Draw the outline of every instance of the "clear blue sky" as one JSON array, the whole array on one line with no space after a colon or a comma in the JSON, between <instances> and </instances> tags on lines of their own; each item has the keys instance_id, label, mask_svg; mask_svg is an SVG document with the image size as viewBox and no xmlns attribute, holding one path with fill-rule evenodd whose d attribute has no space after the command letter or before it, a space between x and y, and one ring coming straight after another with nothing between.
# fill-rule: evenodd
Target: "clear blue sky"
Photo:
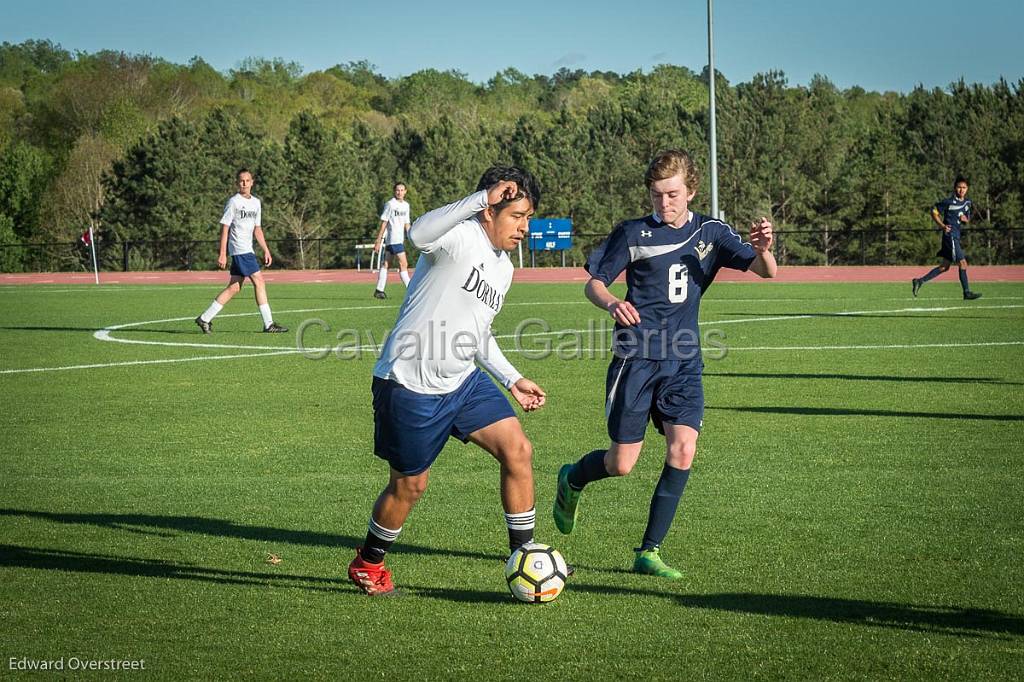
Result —
<instances>
[{"instance_id":1,"label":"clear blue sky","mask_svg":"<svg viewBox=\"0 0 1024 682\"><path fill-rule=\"evenodd\" d=\"M228 71L249 55L298 62L308 71L365 59L390 78L427 68L456 69L481 83L508 66L530 74L550 74L563 67L624 73L664 63L683 65L699 73L706 63L706 0L650 0L636 3L602 0L524 0L486 4L457 0L428 2L354 0L255 0L249 3L188 0L149 2L102 0L0 0L0 40L16 43L28 39L49 39L72 51L109 49L148 54L182 64L197 54L220 71ZM1024 23L1024 0L862 0L845 3L829 0L719 0L715 4L716 67L733 83L749 80L754 73L781 68L793 84L806 84L816 72L825 75L842 88L859 85L869 90L909 91L917 84L942 87L960 78L990 85L1001 76L1014 83L1024 76L1024 48L1019 34Z\"/></svg>"}]
</instances>

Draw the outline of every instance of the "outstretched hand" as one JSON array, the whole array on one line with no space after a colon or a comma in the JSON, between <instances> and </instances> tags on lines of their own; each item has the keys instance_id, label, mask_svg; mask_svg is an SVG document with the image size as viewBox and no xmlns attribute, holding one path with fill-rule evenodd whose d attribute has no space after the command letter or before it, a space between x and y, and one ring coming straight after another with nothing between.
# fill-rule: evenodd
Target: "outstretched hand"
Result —
<instances>
[{"instance_id":1,"label":"outstretched hand","mask_svg":"<svg viewBox=\"0 0 1024 682\"><path fill-rule=\"evenodd\" d=\"M500 181L488 189L487 197L488 199L488 205L493 206L505 202L514 200L521 195L517 182L507 180Z\"/></svg>"},{"instance_id":2,"label":"outstretched hand","mask_svg":"<svg viewBox=\"0 0 1024 682\"><path fill-rule=\"evenodd\" d=\"M750 242L756 252L763 253L770 251L772 245L774 240L773 229L773 225L767 218L762 216L759 220L750 224Z\"/></svg>"},{"instance_id":3,"label":"outstretched hand","mask_svg":"<svg viewBox=\"0 0 1024 682\"><path fill-rule=\"evenodd\" d=\"M510 392L523 409L528 412L535 410L541 407L545 404L546 393L534 382L525 378L521 378L510 388Z\"/></svg>"}]
</instances>

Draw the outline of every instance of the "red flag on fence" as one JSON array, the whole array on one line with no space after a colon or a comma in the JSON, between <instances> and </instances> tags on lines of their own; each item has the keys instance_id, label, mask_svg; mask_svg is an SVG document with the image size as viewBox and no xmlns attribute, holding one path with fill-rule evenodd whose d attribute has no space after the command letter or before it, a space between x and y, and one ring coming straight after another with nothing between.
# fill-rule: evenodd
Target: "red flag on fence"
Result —
<instances>
[{"instance_id":1,"label":"red flag on fence","mask_svg":"<svg viewBox=\"0 0 1024 682\"><path fill-rule=\"evenodd\" d=\"M90 233L90 230L85 230L82 234L80 238L81 242L86 246L90 246L92 241Z\"/></svg>"}]
</instances>

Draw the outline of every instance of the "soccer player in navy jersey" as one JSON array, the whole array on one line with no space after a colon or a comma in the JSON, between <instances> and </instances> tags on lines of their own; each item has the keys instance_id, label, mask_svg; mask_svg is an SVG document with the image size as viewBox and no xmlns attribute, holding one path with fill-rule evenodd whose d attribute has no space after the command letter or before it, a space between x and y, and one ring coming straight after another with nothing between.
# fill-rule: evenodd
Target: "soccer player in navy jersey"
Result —
<instances>
[{"instance_id":1,"label":"soccer player in navy jersey","mask_svg":"<svg viewBox=\"0 0 1024 682\"><path fill-rule=\"evenodd\" d=\"M568 534L574 527L580 493L586 485L610 476L628 475L639 458L648 421L652 421L668 442L665 463L651 501L648 522L640 547L634 550L633 571L679 580L683 573L665 564L658 552L673 520L688 477L702 423L704 404L698 318L700 299L722 267L752 271L764 278L774 277L778 268L771 250L773 239L772 225L765 217L751 224L750 242L746 244L726 222L688 210L700 181L690 156L685 151L661 151L650 163L644 177L654 214L620 223L588 259L586 268L591 277L584 290L587 298L614 318L613 355L606 377L606 414L611 446L588 453L574 464L565 464L559 472L553 513L557 529ZM607 287L625 270L627 289L624 301L613 295Z\"/></svg>"},{"instance_id":2,"label":"soccer player in navy jersey","mask_svg":"<svg viewBox=\"0 0 1024 682\"><path fill-rule=\"evenodd\" d=\"M912 294L916 298L922 285L948 270L953 262L958 263L960 280L965 300L974 300L980 298L982 294L970 291L967 272L968 263L961 245L961 225L970 222L973 206L971 200L967 198L968 182L964 177L959 176L954 180L953 195L935 204L930 216L942 231L941 247L937 255L940 259L940 264L922 277L912 279Z\"/></svg>"}]
</instances>

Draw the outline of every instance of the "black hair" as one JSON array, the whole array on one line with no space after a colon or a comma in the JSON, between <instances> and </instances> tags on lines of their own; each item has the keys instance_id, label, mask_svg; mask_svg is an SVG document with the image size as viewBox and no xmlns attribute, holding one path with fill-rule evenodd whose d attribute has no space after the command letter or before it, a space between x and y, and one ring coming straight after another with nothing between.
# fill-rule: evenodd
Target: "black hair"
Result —
<instances>
[{"instance_id":1,"label":"black hair","mask_svg":"<svg viewBox=\"0 0 1024 682\"><path fill-rule=\"evenodd\" d=\"M395 182L393 186L393 190L397 190L397 187L400 186L407 187L406 183L400 181L396 182Z\"/></svg>"},{"instance_id":2,"label":"black hair","mask_svg":"<svg viewBox=\"0 0 1024 682\"><path fill-rule=\"evenodd\" d=\"M503 166L495 165L486 170L478 182L477 191L486 190L502 181L513 181L517 183L519 190L519 194L513 201L526 197L531 201L534 211L538 209L541 197L541 191L536 179L528 172L515 166ZM495 212L499 212L511 201L504 201L494 206Z\"/></svg>"},{"instance_id":3,"label":"black hair","mask_svg":"<svg viewBox=\"0 0 1024 682\"><path fill-rule=\"evenodd\" d=\"M957 184L962 182L968 185L970 184L965 176L961 175L957 175L955 179L953 184L954 190Z\"/></svg>"},{"instance_id":4,"label":"black hair","mask_svg":"<svg viewBox=\"0 0 1024 682\"><path fill-rule=\"evenodd\" d=\"M240 178L243 173L247 173L254 178L254 175L250 169L246 167L242 167L237 170L236 175L236 180Z\"/></svg>"}]
</instances>

